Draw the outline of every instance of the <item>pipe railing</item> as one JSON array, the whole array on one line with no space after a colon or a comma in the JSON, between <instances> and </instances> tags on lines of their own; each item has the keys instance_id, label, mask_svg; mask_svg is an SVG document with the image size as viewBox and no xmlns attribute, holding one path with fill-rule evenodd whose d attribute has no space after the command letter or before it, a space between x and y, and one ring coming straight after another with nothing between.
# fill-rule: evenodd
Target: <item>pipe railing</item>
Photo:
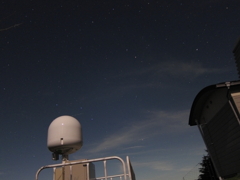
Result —
<instances>
[{"instance_id":1,"label":"pipe railing","mask_svg":"<svg viewBox=\"0 0 240 180\"><path fill-rule=\"evenodd\" d=\"M65 162L58 164L49 165L43 166L37 171L35 176L35 180L38 180L39 175L42 170L50 168L53 168L54 176L53 175L53 180L55 180L55 172L57 167L61 167L70 166L70 180L72 180L72 165L83 164L87 164L87 179L85 180L111 180L114 178L120 177L118 178L121 180L123 176L124 180L127 180L127 176L129 180L135 180L135 176L133 170L131 166L130 160L128 156L126 158L127 164L127 168L128 174L126 171L126 165L122 158L115 156L110 156L112 157L107 157L94 159L86 160L81 160L73 162ZM104 176L102 177L97 177L93 179L90 179L89 176L89 163L98 162L100 161L103 161L104 171ZM110 160L115 160L113 159L118 160L122 163L123 171L123 173L121 174L114 175L108 176L107 173L107 161Z\"/></svg>"}]
</instances>

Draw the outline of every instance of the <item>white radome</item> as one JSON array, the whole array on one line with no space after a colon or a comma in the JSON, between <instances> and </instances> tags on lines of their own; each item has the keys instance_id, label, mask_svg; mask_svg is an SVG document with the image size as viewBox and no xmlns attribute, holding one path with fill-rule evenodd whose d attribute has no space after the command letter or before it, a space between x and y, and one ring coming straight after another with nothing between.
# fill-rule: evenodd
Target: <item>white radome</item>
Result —
<instances>
[{"instance_id":1,"label":"white radome","mask_svg":"<svg viewBox=\"0 0 240 180\"><path fill-rule=\"evenodd\" d=\"M61 116L52 121L48 129L47 145L49 150L54 153L65 155L67 155L75 152L81 148L83 143L82 138L82 134L81 125L78 120L73 117L65 115L66 116Z\"/></svg>"}]
</instances>

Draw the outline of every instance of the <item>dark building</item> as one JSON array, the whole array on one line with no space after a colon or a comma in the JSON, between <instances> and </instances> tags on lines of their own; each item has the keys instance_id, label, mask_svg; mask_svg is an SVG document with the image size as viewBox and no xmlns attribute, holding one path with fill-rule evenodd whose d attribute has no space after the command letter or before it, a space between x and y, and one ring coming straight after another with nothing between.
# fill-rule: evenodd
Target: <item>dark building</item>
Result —
<instances>
[{"instance_id":1,"label":"dark building","mask_svg":"<svg viewBox=\"0 0 240 180\"><path fill-rule=\"evenodd\" d=\"M189 126L198 126L203 138L209 153L213 161L214 166L219 177L225 178L232 177L239 173L240 173L240 81L231 81L233 82L228 82L209 86L201 90L196 97L193 102L190 114L189 121Z\"/></svg>"},{"instance_id":2,"label":"dark building","mask_svg":"<svg viewBox=\"0 0 240 180\"><path fill-rule=\"evenodd\" d=\"M233 81L207 86L199 92L194 100L190 113L189 121L189 125L193 126L197 125L205 143L214 165L216 171L219 177L219 179L233 177L238 174L240 174L240 106L240 81ZM239 37L233 51L235 57L235 61L239 77L240 77L240 39Z\"/></svg>"}]
</instances>

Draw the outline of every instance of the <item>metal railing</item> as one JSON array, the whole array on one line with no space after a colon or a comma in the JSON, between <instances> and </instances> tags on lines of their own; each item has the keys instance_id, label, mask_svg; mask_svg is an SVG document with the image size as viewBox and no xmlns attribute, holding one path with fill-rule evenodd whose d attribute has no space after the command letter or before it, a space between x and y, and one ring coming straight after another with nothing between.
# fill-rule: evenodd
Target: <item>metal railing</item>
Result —
<instances>
[{"instance_id":1,"label":"metal railing","mask_svg":"<svg viewBox=\"0 0 240 180\"><path fill-rule=\"evenodd\" d=\"M112 157L107 157L94 159L86 160L81 160L73 162L64 162L60 164L47 165L42 167L37 171L35 176L35 180L38 180L39 175L42 170L50 168L53 168L53 180L55 180L55 176L56 168L59 167L64 167L69 166L70 168L70 175L69 179L72 180L73 180L72 166L74 165L81 164L86 164L87 166L87 175L86 180L112 180L118 178L120 179L118 180L135 180L135 175L128 156L126 158L126 165L122 158L115 156L110 156ZM89 175L89 164L95 162L99 162L101 161L103 162L104 172L104 176L100 177L90 178ZM113 159L120 161L122 165L123 173L114 175L108 175L107 168L107 161L110 160L115 160Z\"/></svg>"}]
</instances>

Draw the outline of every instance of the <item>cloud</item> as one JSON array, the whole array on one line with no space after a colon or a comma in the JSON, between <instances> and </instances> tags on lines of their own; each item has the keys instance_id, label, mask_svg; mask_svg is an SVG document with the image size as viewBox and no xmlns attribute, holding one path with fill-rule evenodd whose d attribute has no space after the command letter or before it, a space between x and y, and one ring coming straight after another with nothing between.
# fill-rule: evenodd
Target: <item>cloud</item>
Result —
<instances>
[{"instance_id":1,"label":"cloud","mask_svg":"<svg viewBox=\"0 0 240 180\"><path fill-rule=\"evenodd\" d=\"M198 171L201 166L200 163L198 163L194 166L188 167L182 167L177 170L181 172L186 172L186 175L193 172L197 170Z\"/></svg>"},{"instance_id":2,"label":"cloud","mask_svg":"<svg viewBox=\"0 0 240 180\"><path fill-rule=\"evenodd\" d=\"M143 146L132 146L130 147L124 148L123 150L136 149L145 147Z\"/></svg>"},{"instance_id":3,"label":"cloud","mask_svg":"<svg viewBox=\"0 0 240 180\"><path fill-rule=\"evenodd\" d=\"M154 111L150 111L147 117L149 120L150 118L152 122L157 123L152 125L154 126L156 125L160 127L161 127L161 132L164 133L173 133L171 132L177 133L182 132L189 128L186 123L189 116L189 114L190 110L174 111L160 111L156 110ZM146 121L148 121L147 119Z\"/></svg>"},{"instance_id":4,"label":"cloud","mask_svg":"<svg viewBox=\"0 0 240 180\"><path fill-rule=\"evenodd\" d=\"M209 74L216 74L225 72L227 71L222 69L216 68L209 68L205 67L201 64L196 62L188 63L190 62L174 61L169 61L161 63L156 67L157 74L158 73L166 73L166 75L170 75L178 77L180 76L183 77L189 77L188 75L190 75L190 77L195 77L195 78L202 75Z\"/></svg>"},{"instance_id":5,"label":"cloud","mask_svg":"<svg viewBox=\"0 0 240 180\"><path fill-rule=\"evenodd\" d=\"M214 68L206 67L202 64L198 62L186 62L178 60L168 60L157 63L159 64L154 64L144 67L133 69L130 71L121 73L116 76L112 76L110 80L112 84L117 85L111 92L112 98L119 94L124 94L129 92L129 91L142 89L145 88L161 88L161 89L177 87L179 82L183 83L187 83L191 82L196 79L203 76L208 76L219 75L228 72L228 69L219 68L215 67Z\"/></svg>"},{"instance_id":6,"label":"cloud","mask_svg":"<svg viewBox=\"0 0 240 180\"><path fill-rule=\"evenodd\" d=\"M100 141L101 143L95 145L95 148L90 149L90 153L102 153L100 152L121 148L119 147L130 148L142 148L144 147L137 144L151 137L158 136L161 134L174 133L174 134L184 132L188 127L186 123L186 119L188 118L189 110L184 111L175 112L157 111L147 111L145 116L142 121L138 121L132 124L127 126L112 134Z\"/></svg>"},{"instance_id":7,"label":"cloud","mask_svg":"<svg viewBox=\"0 0 240 180\"><path fill-rule=\"evenodd\" d=\"M195 78L203 75L210 74L218 74L223 73L228 71L227 69L217 68L204 67L201 63L197 62L186 62L178 60L168 60L160 62L158 64L154 64L150 66L142 68L139 68L128 73L122 74L118 76L121 77L148 77L150 76L159 78L163 79L165 78L169 78L169 76L179 78L179 77L184 78L182 77L191 78Z\"/></svg>"},{"instance_id":8,"label":"cloud","mask_svg":"<svg viewBox=\"0 0 240 180\"><path fill-rule=\"evenodd\" d=\"M163 171L170 171L174 169L173 165L169 162L164 161L160 162L162 161L151 161L149 162L145 162L135 163L132 165L136 168L141 167L146 167L150 168L154 170Z\"/></svg>"},{"instance_id":9,"label":"cloud","mask_svg":"<svg viewBox=\"0 0 240 180\"><path fill-rule=\"evenodd\" d=\"M134 94L142 93L142 90L167 90L171 89L186 90L192 82L196 82L197 79L201 80L200 77L217 77L213 75L220 75L226 73L230 69L216 68L206 67L202 64L198 62L186 62L178 60L171 59L162 61L156 64L147 65L144 67L132 68L131 70L125 71L118 73L114 76L109 77L106 82L106 87L98 90L102 95L97 94L93 101L98 100L109 99L109 101L113 100L117 98L122 97L131 93L136 93ZM88 103L94 103L90 102L88 99Z\"/></svg>"}]
</instances>

